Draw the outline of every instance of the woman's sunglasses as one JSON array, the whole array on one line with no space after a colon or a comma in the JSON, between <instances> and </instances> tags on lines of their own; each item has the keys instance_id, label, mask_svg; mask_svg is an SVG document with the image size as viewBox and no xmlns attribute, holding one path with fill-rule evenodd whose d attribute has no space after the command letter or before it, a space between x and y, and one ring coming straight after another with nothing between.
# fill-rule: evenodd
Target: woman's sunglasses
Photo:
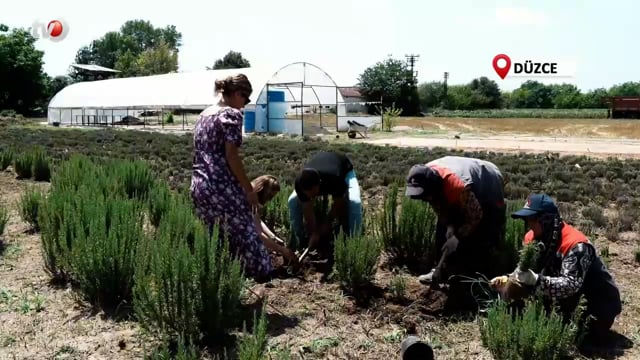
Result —
<instances>
[{"instance_id":1,"label":"woman's sunglasses","mask_svg":"<svg viewBox=\"0 0 640 360\"><path fill-rule=\"evenodd\" d=\"M251 102L250 97L250 95L245 92L240 92L240 95L244 97L245 97L245 105L249 104Z\"/></svg>"}]
</instances>

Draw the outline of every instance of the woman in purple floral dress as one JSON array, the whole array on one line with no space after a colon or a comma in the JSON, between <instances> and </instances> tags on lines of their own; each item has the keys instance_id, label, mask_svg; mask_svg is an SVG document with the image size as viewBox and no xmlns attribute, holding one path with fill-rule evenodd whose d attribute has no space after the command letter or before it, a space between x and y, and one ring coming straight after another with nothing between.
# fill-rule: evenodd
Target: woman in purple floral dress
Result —
<instances>
[{"instance_id":1,"label":"woman in purple floral dress","mask_svg":"<svg viewBox=\"0 0 640 360\"><path fill-rule=\"evenodd\" d=\"M228 240L232 253L237 255L243 266L246 276L259 280L269 278L273 270L269 253L260 238L254 222L253 213L259 204L257 196L245 172L238 150L242 143L242 128L243 116L239 109L243 108L248 102L253 88L245 75L240 74L215 81L215 92L222 95L218 103L206 109L201 113L194 130L194 147L193 170L190 191L198 216L211 228L218 223L220 236Z\"/></svg>"}]
</instances>

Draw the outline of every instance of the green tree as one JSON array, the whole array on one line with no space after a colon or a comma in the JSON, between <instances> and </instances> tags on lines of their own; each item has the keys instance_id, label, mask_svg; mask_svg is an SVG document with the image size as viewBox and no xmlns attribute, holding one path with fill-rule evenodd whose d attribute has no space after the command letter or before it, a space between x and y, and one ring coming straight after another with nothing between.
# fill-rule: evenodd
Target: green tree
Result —
<instances>
[{"instance_id":1,"label":"green tree","mask_svg":"<svg viewBox=\"0 0 640 360\"><path fill-rule=\"evenodd\" d=\"M602 102L602 98L609 96L608 91L604 88L599 88L586 92L582 97L582 103L581 108L606 108L607 106Z\"/></svg>"},{"instance_id":2,"label":"green tree","mask_svg":"<svg viewBox=\"0 0 640 360\"><path fill-rule=\"evenodd\" d=\"M167 58L172 58L174 54L178 54L182 39L182 34L177 31L175 26L171 25L164 28L156 28L149 21L141 20L129 20L123 24L118 32L108 32L102 37L79 49L74 62L82 64L94 64L121 71L118 76L123 77L149 75L149 69L157 69L152 74L167 72L166 68L174 68L161 66L140 68L139 63L149 64L149 55L147 51L157 49L165 45L172 55ZM94 74L73 68L70 75L74 80L79 81L95 80ZM161 50L161 54L167 55L165 50ZM146 57L143 61L142 57Z\"/></svg>"},{"instance_id":3,"label":"green tree","mask_svg":"<svg viewBox=\"0 0 640 360\"><path fill-rule=\"evenodd\" d=\"M621 84L617 84L613 86L609 89L609 96L640 96L640 82L629 81Z\"/></svg>"},{"instance_id":4,"label":"green tree","mask_svg":"<svg viewBox=\"0 0 640 360\"><path fill-rule=\"evenodd\" d=\"M500 108L502 104L502 96L498 84L494 81L483 76L472 80L468 86L472 93L471 104L472 108L477 109L493 109Z\"/></svg>"},{"instance_id":5,"label":"green tree","mask_svg":"<svg viewBox=\"0 0 640 360\"><path fill-rule=\"evenodd\" d=\"M71 84L71 79L66 76L57 76L52 79L48 81L47 97L47 101L50 101L52 97L56 95L56 94L67 86Z\"/></svg>"},{"instance_id":6,"label":"green tree","mask_svg":"<svg viewBox=\"0 0 640 360\"><path fill-rule=\"evenodd\" d=\"M404 61L389 58L386 60L378 63L366 69L358 78L358 84L364 97L368 101L382 101L383 107L389 107L393 104L402 109L403 115L410 116L415 115L419 112L420 102L417 85L413 75Z\"/></svg>"},{"instance_id":7,"label":"green tree","mask_svg":"<svg viewBox=\"0 0 640 360\"><path fill-rule=\"evenodd\" d=\"M449 85L448 88L447 97L446 108L452 110L473 110L473 100L474 94L472 89L467 85Z\"/></svg>"},{"instance_id":8,"label":"green tree","mask_svg":"<svg viewBox=\"0 0 640 360\"><path fill-rule=\"evenodd\" d=\"M243 57L241 53L231 50L222 58L215 61L213 67L207 67L207 70L225 69L247 68L251 66L249 61Z\"/></svg>"},{"instance_id":9,"label":"green tree","mask_svg":"<svg viewBox=\"0 0 640 360\"><path fill-rule=\"evenodd\" d=\"M137 61L137 74L143 76L148 75L159 74L178 71L178 54L170 48L167 44L161 43L155 48L150 48L144 51L139 57Z\"/></svg>"},{"instance_id":10,"label":"green tree","mask_svg":"<svg viewBox=\"0 0 640 360\"><path fill-rule=\"evenodd\" d=\"M43 70L43 51L37 50L34 45L36 40L29 31L21 28L15 28L10 31L6 25L0 23L0 109L13 109L19 113L26 114L30 113L36 106L41 105L47 94L47 76Z\"/></svg>"},{"instance_id":11,"label":"green tree","mask_svg":"<svg viewBox=\"0 0 640 360\"><path fill-rule=\"evenodd\" d=\"M553 98L552 89L544 84L533 80L527 80L520 87L512 92L511 102L514 108L553 108Z\"/></svg>"},{"instance_id":12,"label":"green tree","mask_svg":"<svg viewBox=\"0 0 640 360\"><path fill-rule=\"evenodd\" d=\"M115 65L114 69L120 71L119 76L122 77L132 77L138 75L138 57L130 50L128 50L120 56L117 61Z\"/></svg>"},{"instance_id":13,"label":"green tree","mask_svg":"<svg viewBox=\"0 0 640 360\"><path fill-rule=\"evenodd\" d=\"M423 83L418 86L418 92L420 100L421 109L424 111L440 106L444 90L442 82L436 81L429 82Z\"/></svg>"},{"instance_id":14,"label":"green tree","mask_svg":"<svg viewBox=\"0 0 640 360\"><path fill-rule=\"evenodd\" d=\"M512 91L506 91L502 92L502 107L505 108L512 108Z\"/></svg>"},{"instance_id":15,"label":"green tree","mask_svg":"<svg viewBox=\"0 0 640 360\"><path fill-rule=\"evenodd\" d=\"M571 84L555 84L549 86L552 91L553 102L554 108L561 109L570 109L581 108L583 103L582 96L583 96L579 89L575 85Z\"/></svg>"}]
</instances>

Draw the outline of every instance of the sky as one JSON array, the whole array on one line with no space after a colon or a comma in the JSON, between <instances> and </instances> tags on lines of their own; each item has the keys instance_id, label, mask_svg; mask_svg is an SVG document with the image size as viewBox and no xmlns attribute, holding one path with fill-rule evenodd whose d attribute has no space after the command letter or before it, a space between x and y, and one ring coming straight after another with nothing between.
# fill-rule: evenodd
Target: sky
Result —
<instances>
[{"instance_id":1,"label":"sky","mask_svg":"<svg viewBox=\"0 0 640 360\"><path fill-rule=\"evenodd\" d=\"M572 78L538 79L546 83L572 83L584 91L640 79L640 68L636 64L640 49L635 45L637 30L636 20L640 9L640 2L633 0L510 0L451 0L447 1L413 0L324 0L320 1L280 0L206 1L186 0L165 2L145 0L113 0L109 2L28 0L11 2L0 14L0 22L12 27L29 27L37 20L44 22L62 18L70 31L61 43L40 38L35 46L44 52L44 69L50 76L65 75L79 48L111 31L117 31L125 21L135 19L149 20L156 28L174 24L183 36L179 56L179 71L201 71L231 50L240 52L257 68L272 72L292 62L302 61L314 64L326 71L341 86L355 85L364 69L390 57L403 60L407 54L419 54L416 65L419 82L442 80L444 71L449 72L449 84L463 84L483 75L495 80L503 91L516 88L527 79L506 77L503 81L493 70L492 62L495 55L503 53L523 61L528 59L569 64L575 70Z\"/></svg>"}]
</instances>

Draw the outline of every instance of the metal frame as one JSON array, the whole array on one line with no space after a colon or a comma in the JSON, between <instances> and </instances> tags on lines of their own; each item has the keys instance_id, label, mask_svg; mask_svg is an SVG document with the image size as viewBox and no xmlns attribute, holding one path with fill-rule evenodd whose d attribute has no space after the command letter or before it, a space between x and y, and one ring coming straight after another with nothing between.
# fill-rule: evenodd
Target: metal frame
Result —
<instances>
[{"instance_id":1,"label":"metal frame","mask_svg":"<svg viewBox=\"0 0 640 360\"><path fill-rule=\"evenodd\" d=\"M282 67L275 72L271 77L272 79L278 75L283 70L295 65L302 65L303 78L302 81L273 83L269 81L265 84L262 91L267 91L265 94L266 103L256 103L256 106L261 105L266 105L267 109L266 113L267 121L267 132L270 132L269 117L269 97L268 95L269 89L275 87L284 88L295 98L290 87L296 86L300 88L301 95L299 101L293 101L296 103L300 103L301 115L301 135L304 136L304 109L305 105L304 100L304 88L310 88L315 96L319 107L320 105L320 126L323 127L322 122L322 106L327 105L335 105L336 111L336 127L337 129L338 101L338 97L337 92L339 87L332 77L328 73L318 66L307 62L293 62ZM327 85L307 83L306 74L307 66L310 66L323 73L326 77L334 85ZM315 89L316 88L336 88L336 104L326 104L321 101ZM262 93L258 97L259 100L261 97Z\"/></svg>"},{"instance_id":2,"label":"metal frame","mask_svg":"<svg viewBox=\"0 0 640 360\"><path fill-rule=\"evenodd\" d=\"M267 127L267 132L270 132L269 115L269 98L268 93L270 88L278 87L287 89L292 94L290 87L299 85L301 94L300 101L294 101L301 104L301 132L304 136L305 115L304 106L304 88L311 88L320 108L319 116L320 118L320 127L324 127L322 121L322 107L328 105L335 105L336 121L335 125L338 130L339 110L339 105L347 103L343 102L339 102L339 96L338 92L342 87L338 86L334 79L325 71L318 66L307 62L293 62L282 67L273 73L271 80L275 77L282 71L292 66L301 64L303 74L302 81L275 83L268 81L263 87L262 91L265 91L266 103L256 103L256 105L266 105ZM164 123L161 117L165 110L175 109L186 110L192 109L197 110L201 110L206 108L212 104L204 104L200 105L192 105L187 107L177 106L162 107L158 106L131 106L124 109L128 116L129 110L141 110L145 112L152 109L160 111L159 123L164 129ZM93 109L97 111L111 109L111 125L107 122L103 125L110 126L119 126L115 124L114 113L114 109L122 110L122 107L102 107L82 106L75 108L56 108L59 112L60 124L62 124L62 111L67 110L82 110L82 125L85 125L85 110L89 109ZM307 66L311 67L321 72L332 85L317 84L307 83L306 74ZM314 88L334 88L336 92L336 99L335 103L323 103L320 99L318 94ZM183 119L182 130L185 130L186 124L186 116L183 112ZM145 114L142 126L146 129L147 121ZM72 115L71 124L74 125L74 119ZM87 125L91 126L89 121Z\"/></svg>"}]
</instances>

